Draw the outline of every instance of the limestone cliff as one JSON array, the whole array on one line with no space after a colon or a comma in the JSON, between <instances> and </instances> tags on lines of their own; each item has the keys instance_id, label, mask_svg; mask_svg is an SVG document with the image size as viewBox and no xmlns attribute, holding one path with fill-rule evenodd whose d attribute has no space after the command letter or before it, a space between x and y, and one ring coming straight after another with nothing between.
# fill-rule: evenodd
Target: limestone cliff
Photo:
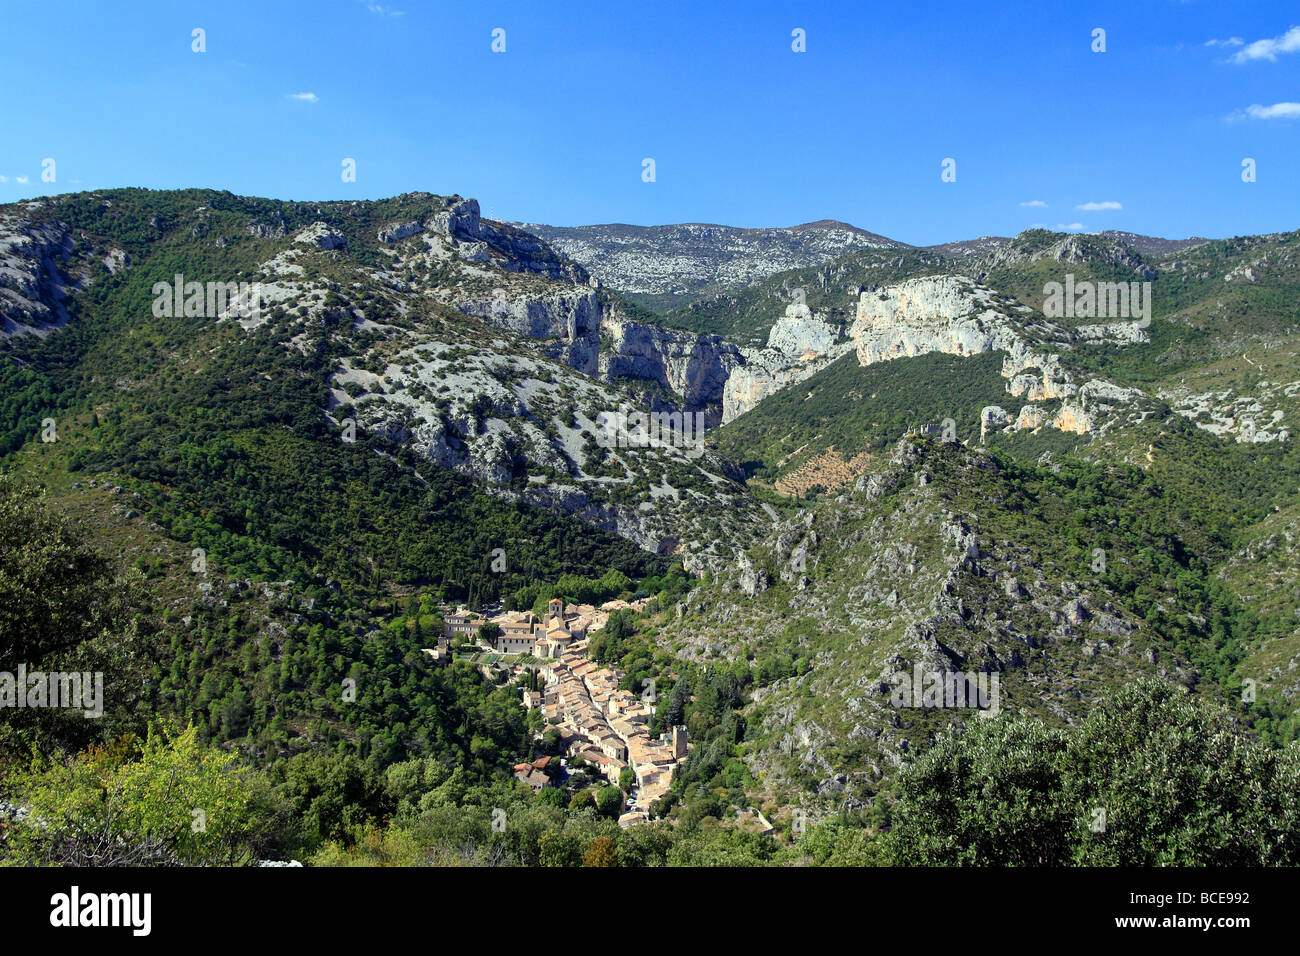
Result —
<instances>
[{"instance_id":1,"label":"limestone cliff","mask_svg":"<svg viewBox=\"0 0 1300 956\"><path fill-rule=\"evenodd\" d=\"M1034 312L965 277L946 275L911 279L893 286L864 290L860 295L856 318L849 332L862 365L934 352L968 356L990 351L1005 351L1002 373L1010 396L1027 400L1014 417L998 405L986 407L981 416L981 439L997 428L1036 431L1044 426L1080 434L1093 431L1100 418L1143 397L1141 390L1124 388L1096 379L1079 387L1062 365L1059 352L1048 349L1068 350L1085 340L1127 343L1144 340L1146 323L1116 323L1088 327L1086 334L1037 318ZM1055 411L1037 403L1060 400L1061 404Z\"/></svg>"},{"instance_id":2,"label":"limestone cliff","mask_svg":"<svg viewBox=\"0 0 1300 956\"><path fill-rule=\"evenodd\" d=\"M600 358L600 375L605 380L632 378L651 381L673 394L683 409L705 412L710 426L731 421L780 389L814 374L851 348L840 328L813 314L804 304L792 304L771 329L765 349L740 348L721 337L665 329L630 320L615 311L605 316L602 326L603 346Z\"/></svg>"},{"instance_id":3,"label":"limestone cliff","mask_svg":"<svg viewBox=\"0 0 1300 956\"><path fill-rule=\"evenodd\" d=\"M736 368L745 362L740 350L720 337L666 329L632 321L616 311L606 315L601 327L605 346L599 358L599 374L603 380L638 379L653 382L675 394L684 410L704 412L710 427L720 419L724 387Z\"/></svg>"},{"instance_id":4,"label":"limestone cliff","mask_svg":"<svg viewBox=\"0 0 1300 956\"><path fill-rule=\"evenodd\" d=\"M722 338L668 330L607 316L603 325L606 346L600 358L601 375L608 380L630 377L654 381L677 397L685 409L709 409L709 424L731 422L769 396L812 376L851 350L862 365L937 352L961 356L1004 351L1003 372L1009 396L1029 403L1064 402L1062 408L1052 410L1032 404L1021 414L987 415L983 426L1037 429L1045 425L1082 434L1093 430L1100 415L1142 394L1098 382L1081 389L1062 365L1060 354L1086 342L1130 343L1145 340L1145 323L1114 323L1073 330L1047 320L1026 307L965 276L940 274L861 291L854 320L847 329L826 320L802 303L791 304L772 327L764 349L737 347Z\"/></svg>"},{"instance_id":5,"label":"limestone cliff","mask_svg":"<svg viewBox=\"0 0 1300 956\"><path fill-rule=\"evenodd\" d=\"M596 292L566 289L545 293L497 290L491 298L475 297L452 297L451 304L457 311L481 317L502 328L546 342L541 351L588 375L596 375L598 370L598 340L604 308Z\"/></svg>"},{"instance_id":6,"label":"limestone cliff","mask_svg":"<svg viewBox=\"0 0 1300 956\"><path fill-rule=\"evenodd\" d=\"M775 323L770 331L767 346L762 349L741 349L745 363L736 369L726 384L723 396L723 423L729 422L752 408L771 394L811 376L847 352L851 346L843 337L839 328L812 313L806 305L796 303L788 306L784 316Z\"/></svg>"},{"instance_id":7,"label":"limestone cliff","mask_svg":"<svg viewBox=\"0 0 1300 956\"><path fill-rule=\"evenodd\" d=\"M437 284L428 293L457 311L479 317L500 327L538 341L538 350L590 376L597 373L598 336L604 309L598 293L598 282L580 266L561 257L538 238L506 224L481 219L478 201L453 196L442 200L441 208L422 219L393 222L379 227L376 236L383 252L393 260L394 270L411 275L453 273L458 280L453 284ZM399 290L410 291L411 282L383 274Z\"/></svg>"},{"instance_id":8,"label":"limestone cliff","mask_svg":"<svg viewBox=\"0 0 1300 956\"><path fill-rule=\"evenodd\" d=\"M67 322L67 314L63 306L64 295L80 286L81 280L70 274L78 265L68 262L72 244L67 227L60 223L34 223L14 217L0 217L0 339L21 334L43 335ZM113 272L116 259L108 257L103 266Z\"/></svg>"}]
</instances>

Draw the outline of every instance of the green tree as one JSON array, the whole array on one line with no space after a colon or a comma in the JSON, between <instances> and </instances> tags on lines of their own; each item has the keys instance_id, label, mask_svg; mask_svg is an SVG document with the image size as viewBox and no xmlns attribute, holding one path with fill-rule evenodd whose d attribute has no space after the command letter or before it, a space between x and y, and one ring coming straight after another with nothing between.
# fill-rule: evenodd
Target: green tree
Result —
<instances>
[{"instance_id":1,"label":"green tree","mask_svg":"<svg viewBox=\"0 0 1300 956\"><path fill-rule=\"evenodd\" d=\"M142 572L132 569L119 579L108 560L85 543L80 532L53 508L43 491L10 475L0 474L0 658L11 671L20 662L31 671L66 671L101 674L103 717L89 721L75 708L7 708L0 719L0 752L29 752L33 746L48 755L64 749L75 752L125 733L139 734L146 732L140 693L151 657L153 621L144 614L148 597Z\"/></svg>"},{"instance_id":2,"label":"green tree","mask_svg":"<svg viewBox=\"0 0 1300 956\"><path fill-rule=\"evenodd\" d=\"M1071 813L1064 800L1061 761L1067 742L1065 734L1035 721L1004 716L994 720L969 720L961 735L948 731L935 745L900 775L898 786L902 794L893 817L892 839L898 861L906 865L1062 865L1068 862Z\"/></svg>"},{"instance_id":3,"label":"green tree","mask_svg":"<svg viewBox=\"0 0 1300 956\"><path fill-rule=\"evenodd\" d=\"M1179 686L1149 678L1101 699L1077 730L1057 731L1034 719L1008 716L969 722L960 736L951 730L901 774L890 840L895 861L907 865L1261 865L1295 865L1300 859L1300 746L1277 750L1243 734L1223 708L1195 699Z\"/></svg>"},{"instance_id":4,"label":"green tree","mask_svg":"<svg viewBox=\"0 0 1300 956\"><path fill-rule=\"evenodd\" d=\"M69 649L98 636L102 631L120 625L121 602L114 598L112 567L104 557L88 548L67 520L53 511L43 492L9 475L0 474L0 660L33 664L58 651Z\"/></svg>"},{"instance_id":5,"label":"green tree","mask_svg":"<svg viewBox=\"0 0 1300 956\"><path fill-rule=\"evenodd\" d=\"M598 791L595 798L595 803L598 813L609 818L616 818L621 813L624 797L623 792L618 786L608 785Z\"/></svg>"},{"instance_id":6,"label":"green tree","mask_svg":"<svg viewBox=\"0 0 1300 956\"><path fill-rule=\"evenodd\" d=\"M561 832L550 832L541 837L539 851L539 865L549 867L575 867L582 864L582 846L574 836Z\"/></svg>"},{"instance_id":7,"label":"green tree","mask_svg":"<svg viewBox=\"0 0 1300 956\"><path fill-rule=\"evenodd\" d=\"M275 768L280 781L280 789L300 827L306 848L313 849L326 839L351 841L364 825L377 819L390 810L391 805L382 780L354 754L332 754L316 752L298 755Z\"/></svg>"},{"instance_id":8,"label":"green tree","mask_svg":"<svg viewBox=\"0 0 1300 956\"><path fill-rule=\"evenodd\" d=\"M90 866L176 862L227 865L251 863L272 842L271 829L283 823L283 806L260 773L241 764L237 756L200 742L193 724L180 732L152 726L143 744L127 736L106 747L93 747L69 760L39 760L10 784L30 808L30 819L42 821L41 825L19 828L10 837L19 859L35 863Z\"/></svg>"},{"instance_id":9,"label":"green tree","mask_svg":"<svg viewBox=\"0 0 1300 956\"><path fill-rule=\"evenodd\" d=\"M1074 862L1086 865L1215 866L1295 865L1300 862L1300 748L1273 749L1240 732L1226 709L1198 701L1179 686L1148 679L1101 700L1081 726L1065 755L1067 800L1073 809Z\"/></svg>"}]
</instances>

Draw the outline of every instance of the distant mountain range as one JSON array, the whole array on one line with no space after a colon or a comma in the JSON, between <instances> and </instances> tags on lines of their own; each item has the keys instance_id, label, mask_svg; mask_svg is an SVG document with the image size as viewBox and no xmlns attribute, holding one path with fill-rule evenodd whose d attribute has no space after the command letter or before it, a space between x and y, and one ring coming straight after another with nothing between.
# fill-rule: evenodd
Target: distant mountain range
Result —
<instances>
[{"instance_id":1,"label":"distant mountain range","mask_svg":"<svg viewBox=\"0 0 1300 956\"><path fill-rule=\"evenodd\" d=\"M773 274L825 264L852 252L867 250L919 250L950 258L986 255L1010 241L1009 237L989 236L919 247L836 220L824 219L788 227L752 228L700 223L643 226L618 223L563 227L532 223L511 223L543 239L563 255L581 264L602 282L643 305L660 311L680 307L709 295L744 288ZM1119 231L1099 232L1144 255L1162 255L1203 244L1205 238L1167 239Z\"/></svg>"},{"instance_id":2,"label":"distant mountain range","mask_svg":"<svg viewBox=\"0 0 1300 956\"><path fill-rule=\"evenodd\" d=\"M836 220L822 220L786 228L741 228L712 224L691 223L659 226L640 226L621 224L557 227L538 224L518 224L568 257L583 265L602 282L653 308L667 308L713 293L743 287L777 272L818 265L855 250L905 248L904 244Z\"/></svg>"}]
</instances>

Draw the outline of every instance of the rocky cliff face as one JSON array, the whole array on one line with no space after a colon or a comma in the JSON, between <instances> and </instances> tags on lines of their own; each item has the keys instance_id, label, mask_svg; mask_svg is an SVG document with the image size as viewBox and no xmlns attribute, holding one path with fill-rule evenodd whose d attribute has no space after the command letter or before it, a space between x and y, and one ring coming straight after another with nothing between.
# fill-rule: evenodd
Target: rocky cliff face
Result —
<instances>
[{"instance_id":1,"label":"rocky cliff face","mask_svg":"<svg viewBox=\"0 0 1300 956\"><path fill-rule=\"evenodd\" d=\"M538 341L538 350L590 376L598 373L598 336L605 309L598 293L598 283L580 266L561 257L534 236L507 225L481 219L477 200L447 197L441 209L421 220L396 221L380 227L376 234L382 250L393 260L393 271L416 275L416 288L421 288L420 275L454 276L454 282L441 282L423 291L461 313L480 317L497 326ZM409 291L410 282L394 276L383 276L392 286Z\"/></svg>"},{"instance_id":2,"label":"rocky cliff face","mask_svg":"<svg viewBox=\"0 0 1300 956\"><path fill-rule=\"evenodd\" d=\"M815 314L805 304L798 303L787 306L784 316L775 323L769 333L767 347L795 359L807 359L830 354L843 337L841 329Z\"/></svg>"},{"instance_id":3,"label":"rocky cliff face","mask_svg":"<svg viewBox=\"0 0 1300 956\"><path fill-rule=\"evenodd\" d=\"M778 390L813 374L850 349L841 329L813 314L805 305L789 305L784 316L774 324L765 349L740 348L720 337L659 328L612 315L604 321L605 346L600 359L601 376L607 380L646 379L675 394L682 409L706 411L708 426L729 422Z\"/></svg>"},{"instance_id":4,"label":"rocky cliff face","mask_svg":"<svg viewBox=\"0 0 1300 956\"><path fill-rule=\"evenodd\" d=\"M606 347L601 353L599 363L600 377L609 381L623 379L651 381L675 394L682 409L705 412L709 427L721 419L722 398L727 381L744 360L739 349L717 336L707 336L655 327L632 321L616 313L606 317L602 327Z\"/></svg>"},{"instance_id":5,"label":"rocky cliff face","mask_svg":"<svg viewBox=\"0 0 1300 956\"><path fill-rule=\"evenodd\" d=\"M935 352L966 356L997 350L1007 353L1001 370L1010 396L1027 400L1014 417L998 405L986 407L981 414L981 439L996 428L1036 431L1045 426L1080 434L1092 432L1099 422L1122 406L1138 403L1144 393L1096 379L1077 386L1054 349L1067 350L1085 340L1127 343L1145 340L1145 322L1117 323L1088 327L1086 335L1035 317L1032 311L965 277L949 275L914 279L889 287L862 291L855 320L850 332L861 365ZM1036 403L1059 402L1055 409Z\"/></svg>"},{"instance_id":6,"label":"rocky cliff face","mask_svg":"<svg viewBox=\"0 0 1300 956\"><path fill-rule=\"evenodd\" d=\"M63 306L65 296L83 285L84 265L69 261L73 243L66 225L53 222L33 223L16 216L0 216L0 338L23 334L43 335L67 322L67 313ZM109 255L103 265L110 270L120 266L125 259Z\"/></svg>"},{"instance_id":7,"label":"rocky cliff face","mask_svg":"<svg viewBox=\"0 0 1300 956\"><path fill-rule=\"evenodd\" d=\"M910 280L894 286L864 291L860 295L855 322L850 331L861 364L868 365L880 361L938 351L958 355L971 355L993 350L1009 350L1020 338L1010 325L1005 312L994 308L994 294L959 276L941 276Z\"/></svg>"},{"instance_id":8,"label":"rocky cliff face","mask_svg":"<svg viewBox=\"0 0 1300 956\"><path fill-rule=\"evenodd\" d=\"M1033 312L962 276L938 276L910 280L893 286L862 291L855 321L848 331L861 365L936 352L964 356L999 350L1007 353L1002 372L1010 394L1040 401L1063 396L1070 391L1058 354L1045 354L1041 346L1071 347L1071 331L1044 321L1033 321Z\"/></svg>"},{"instance_id":9,"label":"rocky cliff face","mask_svg":"<svg viewBox=\"0 0 1300 956\"><path fill-rule=\"evenodd\" d=\"M596 375L598 371L599 333L605 308L596 292L560 291L542 294L523 292L508 292L498 288L490 299L479 297L452 297L451 304L457 311L481 317L497 326L544 342L543 352L588 375Z\"/></svg>"},{"instance_id":10,"label":"rocky cliff face","mask_svg":"<svg viewBox=\"0 0 1300 956\"><path fill-rule=\"evenodd\" d=\"M763 349L743 349L744 364L735 370L727 383L723 396L723 423L728 423L751 409L768 396L813 375L847 352L852 346L842 335L842 330L812 313L805 304L792 304L786 308L785 315L774 324L769 334L767 347Z\"/></svg>"},{"instance_id":11,"label":"rocky cliff face","mask_svg":"<svg viewBox=\"0 0 1300 956\"><path fill-rule=\"evenodd\" d=\"M1062 365L1059 354L1085 341L1127 343L1146 340L1145 323L1113 323L1072 330L1040 318L1031 310L964 276L942 274L861 291L854 322L845 330L797 302L772 326L766 348L738 348L717 337L665 330L626 321L605 321L610 348L601 358L602 375L608 379L631 376L653 380L678 396L685 407L714 409L720 403L720 422L729 423L774 393L808 378L851 350L863 365L939 352L963 357L999 350L1006 353L1002 370L1009 396L1031 403L1066 402L1060 409L1034 405L1017 415L992 406L985 418L985 431L993 427L1037 429L1046 425L1078 433L1092 431L1100 415L1142 394L1093 381L1081 389Z\"/></svg>"}]
</instances>

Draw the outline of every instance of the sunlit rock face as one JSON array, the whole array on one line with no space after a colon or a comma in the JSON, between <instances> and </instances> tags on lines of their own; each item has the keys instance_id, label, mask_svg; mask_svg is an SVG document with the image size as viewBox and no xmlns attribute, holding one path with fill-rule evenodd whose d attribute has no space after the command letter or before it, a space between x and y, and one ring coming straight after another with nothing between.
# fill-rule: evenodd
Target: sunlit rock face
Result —
<instances>
[{"instance_id":1,"label":"sunlit rock face","mask_svg":"<svg viewBox=\"0 0 1300 956\"><path fill-rule=\"evenodd\" d=\"M724 389L734 370L744 362L740 349L720 337L662 328L633 321L617 314L606 314L601 328L605 346L599 358L600 375L604 380L631 379L653 382L674 394L681 409L705 412L710 425L716 424L719 418Z\"/></svg>"},{"instance_id":2,"label":"sunlit rock face","mask_svg":"<svg viewBox=\"0 0 1300 956\"><path fill-rule=\"evenodd\" d=\"M1005 314L994 308L990 294L965 277L939 276L911 280L894 286L863 291L859 298L856 319L850 331L861 364L868 365L875 362L936 352L966 356L999 349L1009 350L1020 338L1007 324Z\"/></svg>"}]
</instances>

